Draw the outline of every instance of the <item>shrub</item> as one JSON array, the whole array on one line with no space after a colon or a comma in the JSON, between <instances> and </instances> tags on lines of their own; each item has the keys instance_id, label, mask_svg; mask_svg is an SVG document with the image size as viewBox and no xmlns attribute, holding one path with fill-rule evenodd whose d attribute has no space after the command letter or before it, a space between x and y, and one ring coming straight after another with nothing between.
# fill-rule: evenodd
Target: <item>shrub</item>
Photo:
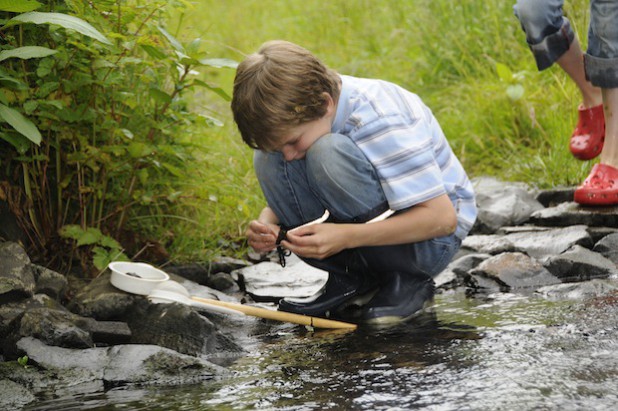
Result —
<instances>
[{"instance_id":1,"label":"shrub","mask_svg":"<svg viewBox=\"0 0 618 411\"><path fill-rule=\"evenodd\" d=\"M207 59L198 39L182 45L164 26L170 12L190 6L182 2L158 0L148 2L111 0L93 2L72 0L44 5L34 1L0 0L1 26L0 75L0 200L5 200L28 237L26 247L34 260L62 271L67 271L76 258L83 269L92 272L102 270L110 260L137 256L141 246L128 247L137 238L148 238L156 226L167 223L159 217L179 212L182 207L182 183L189 170L187 166L205 148L195 142L193 135L207 126L217 125L219 120L191 111L185 98L194 87L207 88L223 98L230 99L221 89L199 78L197 69L215 70L224 67L235 67L235 62L224 59Z\"/></svg>"}]
</instances>

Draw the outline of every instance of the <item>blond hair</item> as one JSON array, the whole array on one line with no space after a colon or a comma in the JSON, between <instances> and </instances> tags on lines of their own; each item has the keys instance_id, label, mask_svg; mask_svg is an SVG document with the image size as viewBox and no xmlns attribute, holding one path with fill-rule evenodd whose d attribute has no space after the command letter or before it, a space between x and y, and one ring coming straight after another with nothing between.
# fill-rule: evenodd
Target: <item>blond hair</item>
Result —
<instances>
[{"instance_id":1,"label":"blond hair","mask_svg":"<svg viewBox=\"0 0 618 411\"><path fill-rule=\"evenodd\" d=\"M328 93L336 102L339 95L339 77L336 72L328 68L309 51L293 43L278 40L264 43L257 52L248 56L238 66L235 79L231 106L236 124L245 143L252 148L271 151L277 148L284 133L295 126L321 118L326 114L327 98L323 93Z\"/></svg>"}]
</instances>

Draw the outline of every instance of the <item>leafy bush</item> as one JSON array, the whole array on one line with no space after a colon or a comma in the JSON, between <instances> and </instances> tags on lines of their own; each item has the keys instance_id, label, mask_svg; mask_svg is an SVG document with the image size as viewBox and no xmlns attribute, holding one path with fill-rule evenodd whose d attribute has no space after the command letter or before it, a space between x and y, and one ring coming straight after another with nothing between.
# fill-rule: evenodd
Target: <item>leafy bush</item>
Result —
<instances>
[{"instance_id":1,"label":"leafy bush","mask_svg":"<svg viewBox=\"0 0 618 411\"><path fill-rule=\"evenodd\" d=\"M205 127L219 124L217 119L191 111L185 98L194 87L206 88L229 101L229 97L221 88L199 79L197 69L215 70L236 65L229 59L207 59L198 39L182 45L164 26L169 13L188 7L188 3L162 0L148 2L111 0L93 2L74 0L41 4L36 1L0 0L0 62L0 196L9 206L27 235L27 249L32 257L56 269L68 270L77 257L83 269L95 272L105 267L109 261L139 254L142 244L134 238L146 239L168 222L162 216L182 212L182 183L189 171L187 166L205 148L194 142L194 135Z\"/></svg>"}]
</instances>

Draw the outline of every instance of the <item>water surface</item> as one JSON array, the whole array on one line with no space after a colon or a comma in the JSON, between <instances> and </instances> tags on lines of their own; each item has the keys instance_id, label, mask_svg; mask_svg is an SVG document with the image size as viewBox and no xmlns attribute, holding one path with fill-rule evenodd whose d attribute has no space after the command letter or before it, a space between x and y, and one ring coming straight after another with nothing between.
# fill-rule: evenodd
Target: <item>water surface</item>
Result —
<instances>
[{"instance_id":1,"label":"water surface","mask_svg":"<svg viewBox=\"0 0 618 411\"><path fill-rule=\"evenodd\" d=\"M501 293L468 297L461 293L452 292L437 296L433 311L408 324L388 329L360 329L354 332L312 331L292 325L272 323L266 325L246 341L249 354L230 366L231 376L221 381L174 388L119 388L100 393L77 395L43 401L27 409L174 410L243 410L253 409L276 410L404 410L411 409L444 410L581 409L590 410L615 409L618 398L618 294L581 301L551 301L538 296Z\"/></svg>"}]
</instances>

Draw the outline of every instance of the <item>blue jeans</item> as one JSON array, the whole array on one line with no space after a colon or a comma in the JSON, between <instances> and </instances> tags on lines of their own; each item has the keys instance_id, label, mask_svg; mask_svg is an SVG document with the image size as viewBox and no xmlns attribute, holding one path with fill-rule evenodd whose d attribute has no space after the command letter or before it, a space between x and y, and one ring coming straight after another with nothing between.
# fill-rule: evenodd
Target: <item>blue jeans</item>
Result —
<instances>
[{"instance_id":1,"label":"blue jeans","mask_svg":"<svg viewBox=\"0 0 618 411\"><path fill-rule=\"evenodd\" d=\"M257 177L269 206L278 217L282 226L289 229L321 217L327 209L331 215L330 222L353 223L363 223L387 211L389 206L374 168L359 148L346 135L328 134L317 140L308 150L304 159L286 162L280 153L255 152L254 165ZM374 274L386 271L400 271L432 276L436 275L445 268L461 245L461 241L454 234L417 243L388 246L364 247L352 250L345 250L340 254L323 260L305 259L311 265L329 271L349 272L355 270Z\"/></svg>"},{"instance_id":2,"label":"blue jeans","mask_svg":"<svg viewBox=\"0 0 618 411\"><path fill-rule=\"evenodd\" d=\"M563 14L563 0L518 0L514 7L514 11L519 20L526 35L526 39L535 58L539 71L548 68L568 50L574 38L574 34L569 21ZM618 88L618 2L614 0L590 0L590 22L588 36L588 48L584 57L586 76L593 85L603 88Z\"/></svg>"}]
</instances>

